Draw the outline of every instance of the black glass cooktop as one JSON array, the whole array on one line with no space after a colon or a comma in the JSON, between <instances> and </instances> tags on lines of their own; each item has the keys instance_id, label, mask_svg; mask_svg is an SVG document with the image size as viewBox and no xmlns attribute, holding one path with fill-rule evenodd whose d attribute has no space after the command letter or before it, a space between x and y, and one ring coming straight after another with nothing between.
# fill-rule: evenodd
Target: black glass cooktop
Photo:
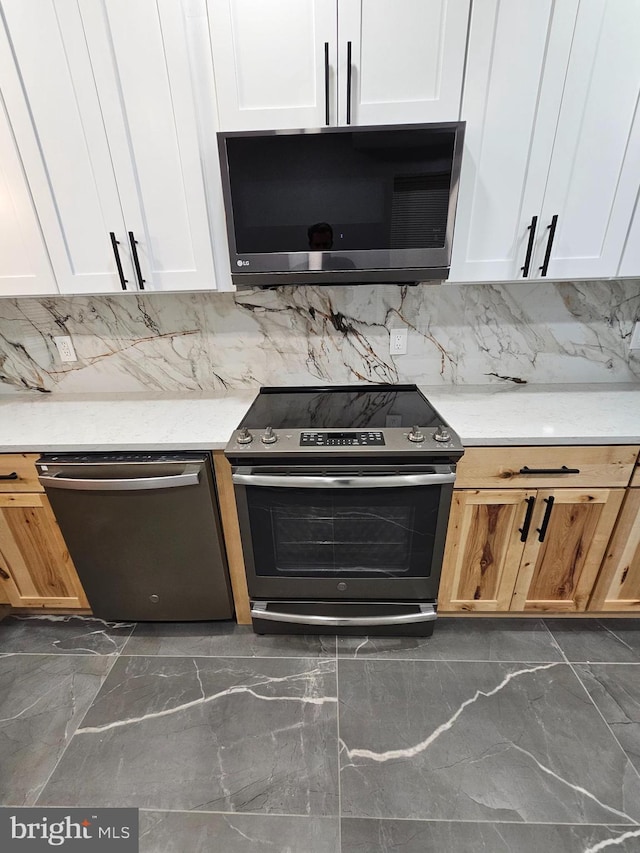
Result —
<instances>
[{"instance_id":1,"label":"black glass cooktop","mask_svg":"<svg viewBox=\"0 0 640 853\"><path fill-rule=\"evenodd\" d=\"M415 385L351 385L347 386L304 387L267 387L263 388L240 424L239 428L263 429L270 425L275 429L358 428L406 428L416 425L423 427L435 426L444 422Z\"/></svg>"}]
</instances>

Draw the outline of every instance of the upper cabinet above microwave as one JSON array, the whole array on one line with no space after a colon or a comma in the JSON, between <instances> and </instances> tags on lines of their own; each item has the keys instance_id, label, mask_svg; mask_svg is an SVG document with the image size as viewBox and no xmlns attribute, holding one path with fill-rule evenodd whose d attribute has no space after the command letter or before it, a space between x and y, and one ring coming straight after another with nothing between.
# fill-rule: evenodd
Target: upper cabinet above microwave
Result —
<instances>
[{"instance_id":1,"label":"upper cabinet above microwave","mask_svg":"<svg viewBox=\"0 0 640 853\"><path fill-rule=\"evenodd\" d=\"M356 125L393 124L454 121L459 118L470 0L271 0L208 0L220 128L225 131Z\"/></svg>"},{"instance_id":2,"label":"upper cabinet above microwave","mask_svg":"<svg viewBox=\"0 0 640 853\"><path fill-rule=\"evenodd\" d=\"M638 273L638 265L627 251L627 264L620 266L640 183L640 111L637 106L640 89L640 0L508 0L474 0L470 31L462 117L467 122L451 268L450 281L467 282L532 279L603 278Z\"/></svg>"}]
</instances>

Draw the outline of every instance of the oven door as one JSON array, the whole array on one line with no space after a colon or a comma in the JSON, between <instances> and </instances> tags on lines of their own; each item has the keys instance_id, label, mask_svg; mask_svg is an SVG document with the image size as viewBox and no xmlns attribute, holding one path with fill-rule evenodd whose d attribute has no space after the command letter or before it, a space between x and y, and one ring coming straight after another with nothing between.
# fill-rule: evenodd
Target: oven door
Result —
<instances>
[{"instance_id":1,"label":"oven door","mask_svg":"<svg viewBox=\"0 0 640 853\"><path fill-rule=\"evenodd\" d=\"M348 600L436 600L455 473L451 465L423 465L419 466L360 466L355 470L326 467L235 467L233 473L249 592L252 598Z\"/></svg>"}]
</instances>

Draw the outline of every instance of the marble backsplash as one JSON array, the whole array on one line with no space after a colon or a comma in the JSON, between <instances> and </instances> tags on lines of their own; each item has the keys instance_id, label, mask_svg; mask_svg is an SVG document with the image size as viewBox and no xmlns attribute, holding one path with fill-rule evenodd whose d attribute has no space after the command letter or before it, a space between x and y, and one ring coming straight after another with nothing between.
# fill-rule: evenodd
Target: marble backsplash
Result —
<instances>
[{"instance_id":1,"label":"marble backsplash","mask_svg":"<svg viewBox=\"0 0 640 853\"><path fill-rule=\"evenodd\" d=\"M631 382L640 380L640 351L628 352L633 322L640 317L640 280L458 285L295 287L225 293L154 294L0 299L0 394L35 391L61 393L114 392L207 392L260 385L371 382L413 382L430 385L502 383ZM52 336L71 334L79 361L61 364ZM389 356L390 329L408 328L408 353L401 356Z\"/></svg>"}]
</instances>

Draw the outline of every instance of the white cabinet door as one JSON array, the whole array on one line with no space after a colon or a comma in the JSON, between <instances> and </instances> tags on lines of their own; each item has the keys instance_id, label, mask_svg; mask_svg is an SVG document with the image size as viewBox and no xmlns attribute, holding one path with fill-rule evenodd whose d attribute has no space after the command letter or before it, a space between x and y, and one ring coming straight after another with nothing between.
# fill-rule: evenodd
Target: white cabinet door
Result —
<instances>
[{"instance_id":1,"label":"white cabinet door","mask_svg":"<svg viewBox=\"0 0 640 853\"><path fill-rule=\"evenodd\" d=\"M640 278L640 193L639 200L636 204L635 214L631 224L618 274L620 276ZM640 156L640 147L637 152Z\"/></svg>"},{"instance_id":2,"label":"white cabinet door","mask_svg":"<svg viewBox=\"0 0 640 853\"><path fill-rule=\"evenodd\" d=\"M551 278L610 277L617 273L640 183L640 117L637 113L640 90L640 0L581 0L541 215L542 228L537 241L536 270L543 265L550 232L544 230L558 216L546 275Z\"/></svg>"},{"instance_id":3,"label":"white cabinet door","mask_svg":"<svg viewBox=\"0 0 640 853\"><path fill-rule=\"evenodd\" d=\"M564 0L560 5L548 0L508 0L475 0L472 14L462 112L462 118L467 121L449 281L479 281L512 280L534 275L532 256L528 271L524 268L533 216L539 218L575 21L578 0ZM535 133L538 140L537 149L531 150Z\"/></svg>"},{"instance_id":4,"label":"white cabinet door","mask_svg":"<svg viewBox=\"0 0 640 853\"><path fill-rule=\"evenodd\" d=\"M562 3L488 0L476 0L473 10L463 108L467 126L450 281L516 280L523 278L594 278L616 276L640 186L640 112L637 107L640 87L640 0L566 0Z\"/></svg>"},{"instance_id":5,"label":"white cabinet door","mask_svg":"<svg viewBox=\"0 0 640 853\"><path fill-rule=\"evenodd\" d=\"M469 0L338 0L339 106L338 124L392 124L449 121L456 121L459 117L469 13ZM348 62L348 44L350 48L351 68Z\"/></svg>"},{"instance_id":6,"label":"white cabinet door","mask_svg":"<svg viewBox=\"0 0 640 853\"><path fill-rule=\"evenodd\" d=\"M17 151L2 99L0 95L0 296L49 294L58 292L38 221ZM2 62L0 58L0 76Z\"/></svg>"},{"instance_id":7,"label":"white cabinet door","mask_svg":"<svg viewBox=\"0 0 640 853\"><path fill-rule=\"evenodd\" d=\"M143 283L137 282L144 290L187 290L215 288L211 241L192 70L189 63L190 41L182 4L173 0L100 0L80 0L80 9L119 190L126 227L127 249L138 257ZM205 1L184 4L192 18L200 9L202 25L206 26Z\"/></svg>"},{"instance_id":8,"label":"white cabinet door","mask_svg":"<svg viewBox=\"0 0 640 853\"><path fill-rule=\"evenodd\" d=\"M336 52L337 20L337 0L209 0L209 21L215 69L220 128L224 130L277 129L303 127L318 127L337 123L337 56Z\"/></svg>"},{"instance_id":9,"label":"white cabinet door","mask_svg":"<svg viewBox=\"0 0 640 853\"><path fill-rule=\"evenodd\" d=\"M3 77L3 92L8 112L45 238L60 291L70 293L122 291L109 232L116 234L123 250L126 233L109 150L82 28L71 3L48 0L3 0L2 5L15 62ZM121 254L125 279L133 280L126 251Z\"/></svg>"}]
</instances>

